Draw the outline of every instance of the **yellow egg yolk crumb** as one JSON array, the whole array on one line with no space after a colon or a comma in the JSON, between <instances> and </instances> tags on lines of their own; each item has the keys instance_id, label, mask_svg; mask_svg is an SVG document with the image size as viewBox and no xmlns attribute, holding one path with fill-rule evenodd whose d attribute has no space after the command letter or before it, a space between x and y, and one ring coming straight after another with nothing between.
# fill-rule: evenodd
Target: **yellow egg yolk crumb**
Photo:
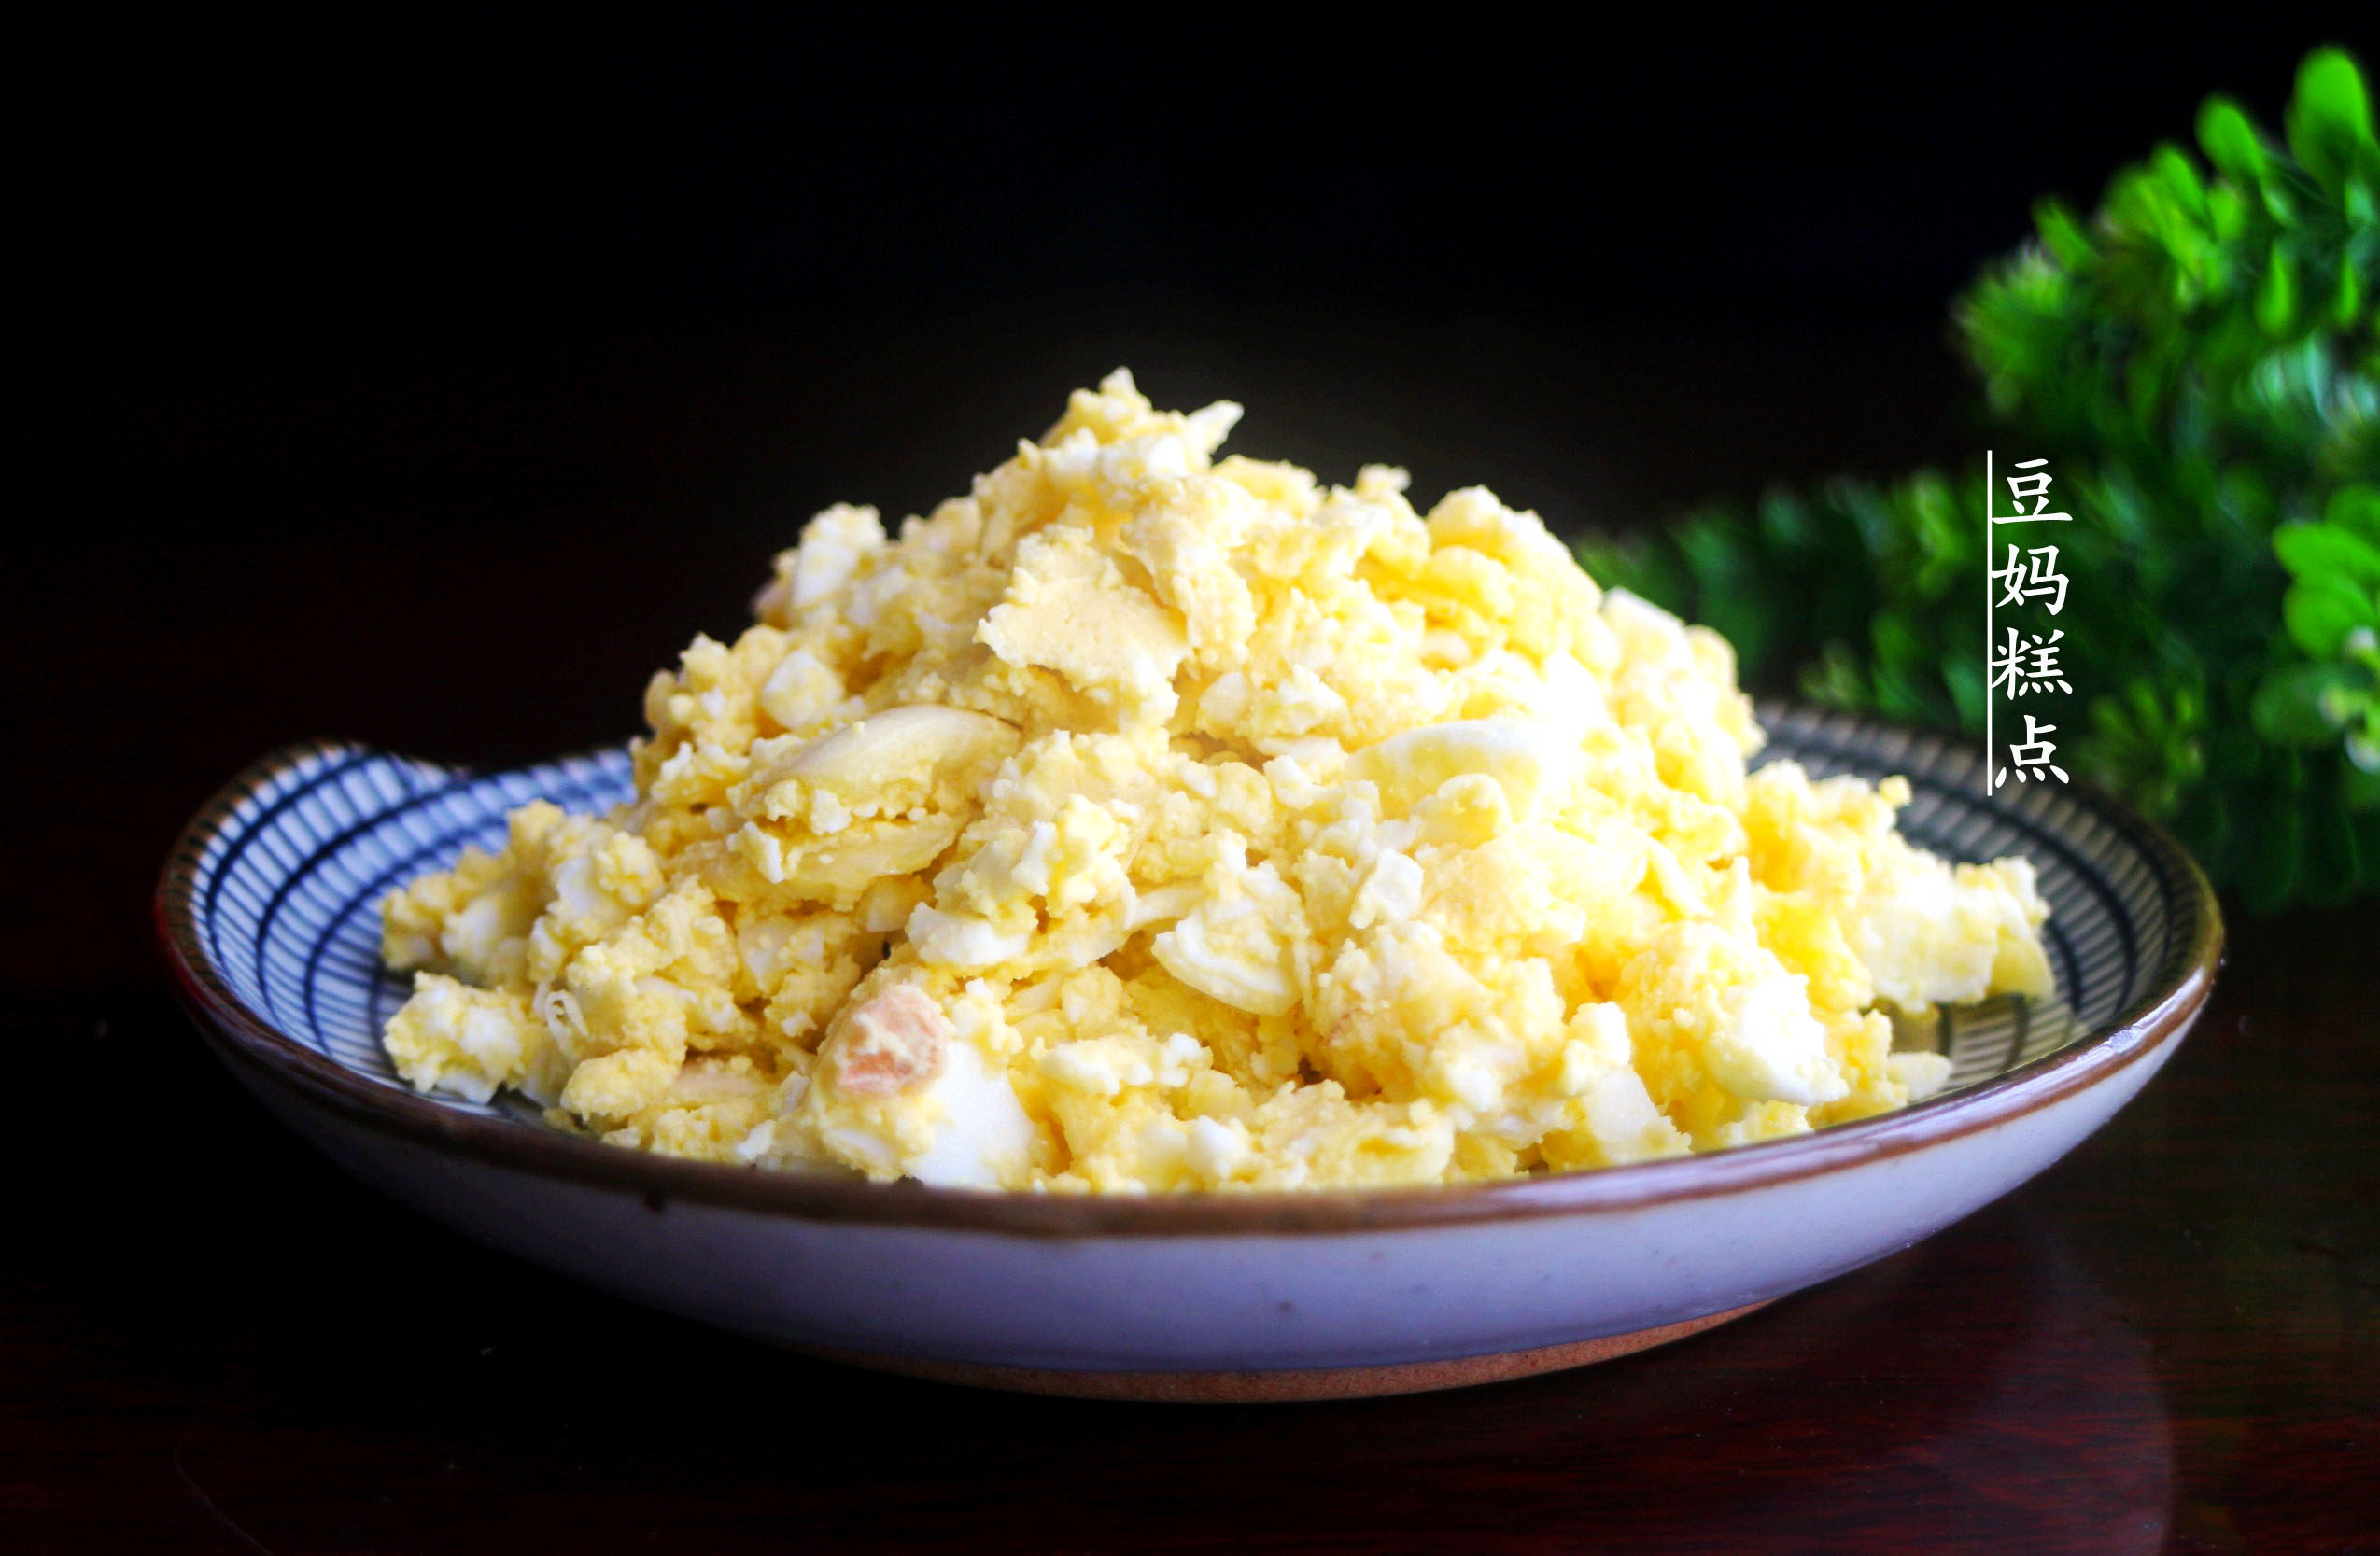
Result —
<instances>
[{"instance_id":1,"label":"yellow egg yolk crumb","mask_svg":"<svg viewBox=\"0 0 2380 1556\"><path fill-rule=\"evenodd\" d=\"M2025 861L1951 866L1895 833L1905 782L1810 778L1791 762L1746 770L1762 739L1723 638L1589 579L1538 519L1472 487L1416 512L1401 470L1369 466L1345 489L1288 465L1214 456L1239 409L1159 414L1120 371L1072 401L1050 433L892 537L869 508L831 508L783 554L735 643L700 637L647 690L633 801L599 819L523 806L500 854L471 853L387 899L384 956L416 983L384 1041L413 1085L484 1100L508 1086L610 1142L697 1158L1009 1189L1122 1190L1431 1184L1594 1167L1782 1136L1899 1107L1944 1079L1938 1056L1894 1054L1889 1011L2051 988L2038 932L2048 913Z\"/></svg>"}]
</instances>

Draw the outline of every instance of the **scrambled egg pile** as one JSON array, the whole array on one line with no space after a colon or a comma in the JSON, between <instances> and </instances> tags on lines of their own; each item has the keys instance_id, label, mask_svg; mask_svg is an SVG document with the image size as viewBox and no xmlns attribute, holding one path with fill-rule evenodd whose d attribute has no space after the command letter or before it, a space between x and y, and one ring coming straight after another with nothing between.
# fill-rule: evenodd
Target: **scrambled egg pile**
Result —
<instances>
[{"instance_id":1,"label":"scrambled egg pile","mask_svg":"<svg viewBox=\"0 0 2380 1556\"><path fill-rule=\"evenodd\" d=\"M410 1082L483 1100L510 1086L607 1142L700 1158L1012 1189L1138 1190L1427 1184L1584 1168L1779 1137L1896 1107L1943 1083L1940 1057L1892 1052L1889 1007L2050 988L2038 931L2047 912L2023 860L1951 867L1895 834L1907 786L1745 766L1761 739L1722 638L1589 579L1538 520L1473 487L1417 513L1400 470L1371 466L1342 489L1289 465L1213 457L1238 408L1160 414L1120 371L1016 456L890 539L870 509L837 506L811 521L732 646L700 637L647 691L633 802L599 820L532 803L511 817L509 845L409 885L385 903L385 958L417 977L384 1041Z\"/></svg>"}]
</instances>

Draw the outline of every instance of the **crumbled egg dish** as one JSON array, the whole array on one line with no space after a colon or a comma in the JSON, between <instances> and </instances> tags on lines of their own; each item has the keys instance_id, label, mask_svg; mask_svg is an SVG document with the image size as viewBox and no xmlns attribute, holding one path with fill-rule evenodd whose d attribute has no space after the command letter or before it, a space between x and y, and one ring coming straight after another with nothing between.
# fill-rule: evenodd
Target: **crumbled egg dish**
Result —
<instances>
[{"instance_id":1,"label":"crumbled egg dish","mask_svg":"<svg viewBox=\"0 0 2380 1556\"><path fill-rule=\"evenodd\" d=\"M830 508L782 555L734 644L700 638L648 688L633 801L598 819L532 803L511 815L508 845L414 882L385 902L385 959L415 979L384 1042L413 1085L481 1100L514 1087L561 1123L620 1145L724 1162L1007 1189L1114 1191L1438 1184L1598 1167L1790 1135L1895 1108L1944 1083L1940 1056L1893 1052L1890 1011L2051 988L2038 931L2048 914L2024 860L1951 866L1895 833L1908 786L1746 764L1762 740L1723 638L1589 579L1538 519L1472 487L1416 512L1401 470L1371 466L1342 489L1290 465L1214 457L1238 407L1162 414L1119 371L962 497L887 535L872 509Z\"/></svg>"}]
</instances>

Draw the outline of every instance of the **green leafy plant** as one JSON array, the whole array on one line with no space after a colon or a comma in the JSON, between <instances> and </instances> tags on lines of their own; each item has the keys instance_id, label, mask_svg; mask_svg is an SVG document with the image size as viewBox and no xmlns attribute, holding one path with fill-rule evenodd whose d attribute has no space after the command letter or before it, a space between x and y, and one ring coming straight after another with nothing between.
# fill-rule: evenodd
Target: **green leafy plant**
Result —
<instances>
[{"instance_id":1,"label":"green leafy plant","mask_svg":"<svg viewBox=\"0 0 2380 1556\"><path fill-rule=\"evenodd\" d=\"M2282 138L2264 133L2229 99L2209 99L2196 125L2203 161L2170 143L2118 175L2088 220L2052 201L2037 207L2035 238L1990 267L1953 306L1955 336L1981 383L2000 459L2048 458L2066 523L2017 531L2021 545L2057 544L2070 599L2054 624L2075 696L2036 705L2058 726L2059 762L2121 792L2176 830L2218 878L2260 909L2380 890L2380 153L2364 78L2346 53L2324 48L2303 63ZM1590 571L1721 629L1736 643L1748 681L1841 707L1980 734L1985 713L1983 470L1923 471L1888 487L1847 480L1699 510L1655 536L1622 541L1589 536L1579 548Z\"/></svg>"}]
</instances>

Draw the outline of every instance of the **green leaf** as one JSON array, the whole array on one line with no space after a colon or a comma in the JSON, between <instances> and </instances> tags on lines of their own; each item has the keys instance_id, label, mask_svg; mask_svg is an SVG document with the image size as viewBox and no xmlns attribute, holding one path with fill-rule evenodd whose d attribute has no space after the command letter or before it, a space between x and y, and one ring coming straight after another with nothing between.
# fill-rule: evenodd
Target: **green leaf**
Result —
<instances>
[{"instance_id":1,"label":"green leaf","mask_svg":"<svg viewBox=\"0 0 2380 1556\"><path fill-rule=\"evenodd\" d=\"M2268 178L2257 186L2266 215L2277 227L2293 230L2299 223L2299 199L2280 178Z\"/></svg>"},{"instance_id":2,"label":"green leaf","mask_svg":"<svg viewBox=\"0 0 2380 1556\"><path fill-rule=\"evenodd\" d=\"M2277 337L2287 334L2295 316L2296 305L2295 268L2289 249L2277 240L2271 246L2264 273L2256 296L2255 312L2258 324L2267 335Z\"/></svg>"},{"instance_id":3,"label":"green leaf","mask_svg":"<svg viewBox=\"0 0 2380 1556\"><path fill-rule=\"evenodd\" d=\"M2331 575L2367 586L2380 586L2380 543L2368 541L2347 528L2325 524L2291 524L2275 531L2273 543L2274 554L2290 573L2300 578Z\"/></svg>"},{"instance_id":4,"label":"green leaf","mask_svg":"<svg viewBox=\"0 0 2380 1556\"><path fill-rule=\"evenodd\" d=\"M2071 269L2081 269L2090 263L2095 252L2090 239L2063 203L2052 198L2040 201L2035 208L2035 225L2045 246L2060 263Z\"/></svg>"},{"instance_id":5,"label":"green leaf","mask_svg":"<svg viewBox=\"0 0 2380 1556\"><path fill-rule=\"evenodd\" d=\"M2338 655L2349 634L2359 626L2380 629L2380 605L2368 594L2336 574L2318 574L2299 579L2285 596L2283 616L2289 637L2314 660L2331 660Z\"/></svg>"},{"instance_id":6,"label":"green leaf","mask_svg":"<svg viewBox=\"0 0 2380 1556\"><path fill-rule=\"evenodd\" d=\"M2315 50L2301 66L2294 95L2286 115L2288 143L2298 161L2325 190L2339 193L2348 174L2356 170L2373 139L2371 107L2363 81L2352 59L2342 49L2327 48Z\"/></svg>"},{"instance_id":7,"label":"green leaf","mask_svg":"<svg viewBox=\"0 0 2380 1556\"><path fill-rule=\"evenodd\" d=\"M1820 542L1819 528L1810 510L1788 489L1775 485L1763 494L1758 512L1758 521L1762 537L1769 546L1781 550L1814 550Z\"/></svg>"},{"instance_id":8,"label":"green leaf","mask_svg":"<svg viewBox=\"0 0 2380 1556\"><path fill-rule=\"evenodd\" d=\"M2204 215L2205 189L2195 166L2179 148L2168 143L2160 145L2152 154L2150 165L2164 190L2183 212L2193 217Z\"/></svg>"},{"instance_id":9,"label":"green leaf","mask_svg":"<svg viewBox=\"0 0 2380 1556\"><path fill-rule=\"evenodd\" d=\"M2345 531L2375 546L2380 546L2380 484L2357 484L2342 486L2332 493L2324 512L2325 526Z\"/></svg>"},{"instance_id":10,"label":"green leaf","mask_svg":"<svg viewBox=\"0 0 2380 1556\"><path fill-rule=\"evenodd\" d=\"M2210 230L2219 244L2229 245L2246 231L2249 204L2237 189L2228 184L2220 184L2210 189L2208 200L2208 221ZM2224 273L2212 278L2216 291L2227 289L2231 275L2227 265Z\"/></svg>"},{"instance_id":11,"label":"green leaf","mask_svg":"<svg viewBox=\"0 0 2380 1556\"><path fill-rule=\"evenodd\" d=\"M2342 192L2342 205L2350 225L2357 230L2367 230L2374 224L2376 204L2374 188L2380 185L2380 166L2374 166L2347 175ZM2365 160L2370 162L2380 163L2380 149L2374 149Z\"/></svg>"},{"instance_id":12,"label":"green leaf","mask_svg":"<svg viewBox=\"0 0 2380 1556\"><path fill-rule=\"evenodd\" d=\"M2228 96L2210 96L2201 109L2197 125L2197 138L2213 166L2240 183L2253 183L2262 176L2267 161L2261 141L2247 116Z\"/></svg>"},{"instance_id":13,"label":"green leaf","mask_svg":"<svg viewBox=\"0 0 2380 1556\"><path fill-rule=\"evenodd\" d=\"M2257 690L2250 709L2252 724L2258 736L2278 746L2300 748L2323 748L2336 745L2339 732L2324 712L2324 694L2345 683L2346 671L2335 666L2298 663L2270 673Z\"/></svg>"}]
</instances>

